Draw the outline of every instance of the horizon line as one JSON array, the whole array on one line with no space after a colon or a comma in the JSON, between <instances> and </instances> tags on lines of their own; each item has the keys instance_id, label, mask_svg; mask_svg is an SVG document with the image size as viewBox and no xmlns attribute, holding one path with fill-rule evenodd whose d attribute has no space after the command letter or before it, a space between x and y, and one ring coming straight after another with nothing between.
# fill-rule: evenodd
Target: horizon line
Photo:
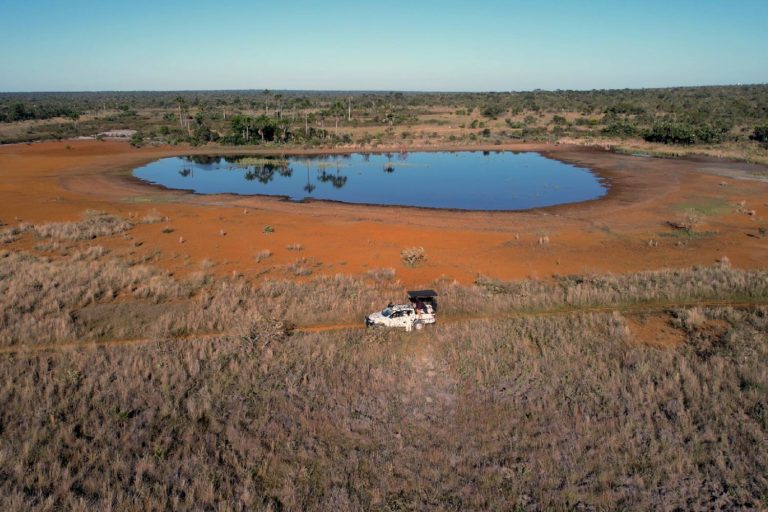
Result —
<instances>
[{"instance_id":1,"label":"horizon line","mask_svg":"<svg viewBox=\"0 0 768 512\"><path fill-rule=\"evenodd\" d=\"M185 93L220 92L262 92L267 91L271 93L314 93L391 94L397 93L412 94L503 94L549 92L582 92L605 91L652 90L698 88L766 86L768 82L756 82L754 83L704 84L692 85L675 85L644 87L621 87L580 89L549 89L541 88L513 90L456 90L382 89L276 89L253 87L255 88L211 89L141 89L47 90L18 90L0 91L0 94L29 94L33 93L50 94L86 94L109 93L162 93L166 92Z\"/></svg>"}]
</instances>

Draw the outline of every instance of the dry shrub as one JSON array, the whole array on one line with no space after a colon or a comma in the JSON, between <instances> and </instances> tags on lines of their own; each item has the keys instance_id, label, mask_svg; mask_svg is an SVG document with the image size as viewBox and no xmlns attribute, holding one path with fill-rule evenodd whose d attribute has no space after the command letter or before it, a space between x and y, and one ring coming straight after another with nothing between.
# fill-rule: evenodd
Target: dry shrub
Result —
<instances>
[{"instance_id":1,"label":"dry shrub","mask_svg":"<svg viewBox=\"0 0 768 512\"><path fill-rule=\"evenodd\" d=\"M287 270L292 274L298 277L305 277L311 275L313 271L309 260L305 258L299 258L287 266Z\"/></svg>"},{"instance_id":2,"label":"dry shrub","mask_svg":"<svg viewBox=\"0 0 768 512\"><path fill-rule=\"evenodd\" d=\"M269 250L262 250L254 255L254 260L258 263L272 256L272 252Z\"/></svg>"},{"instance_id":3,"label":"dry shrub","mask_svg":"<svg viewBox=\"0 0 768 512\"><path fill-rule=\"evenodd\" d=\"M668 222L671 227L685 231L690 234L694 232L696 227L704 221L705 215L698 211L693 209L688 209L679 215L677 219Z\"/></svg>"},{"instance_id":4,"label":"dry shrub","mask_svg":"<svg viewBox=\"0 0 768 512\"><path fill-rule=\"evenodd\" d=\"M425 249L422 247L410 247L404 248L401 252L401 258L404 264L410 267L416 266L426 261L427 258Z\"/></svg>"},{"instance_id":5,"label":"dry shrub","mask_svg":"<svg viewBox=\"0 0 768 512\"><path fill-rule=\"evenodd\" d=\"M160 214L156 209L151 209L145 216L141 218L140 222L143 224L154 224L168 221L168 218Z\"/></svg>"},{"instance_id":6,"label":"dry shrub","mask_svg":"<svg viewBox=\"0 0 768 512\"><path fill-rule=\"evenodd\" d=\"M366 276L376 281L390 281L394 279L396 275L395 269L390 267L382 268L372 269L366 272Z\"/></svg>"},{"instance_id":7,"label":"dry shrub","mask_svg":"<svg viewBox=\"0 0 768 512\"><path fill-rule=\"evenodd\" d=\"M22 224L10 227L0 230L0 243L6 244L14 242L21 238L22 234L27 231L28 231L31 226L26 224Z\"/></svg>"}]
</instances>

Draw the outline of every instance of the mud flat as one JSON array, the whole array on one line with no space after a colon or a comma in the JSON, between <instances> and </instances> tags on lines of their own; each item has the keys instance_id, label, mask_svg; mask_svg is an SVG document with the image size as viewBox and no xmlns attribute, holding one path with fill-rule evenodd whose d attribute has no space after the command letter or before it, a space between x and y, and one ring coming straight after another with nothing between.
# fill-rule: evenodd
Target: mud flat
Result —
<instances>
[{"instance_id":1,"label":"mud flat","mask_svg":"<svg viewBox=\"0 0 768 512\"><path fill-rule=\"evenodd\" d=\"M413 150L480 150L537 151L550 158L592 169L609 184L609 193L597 200L518 212L473 212L343 204L319 201L298 204L270 197L223 195L204 196L148 185L130 176L132 168L163 157L193 154L275 154L275 149L261 151L227 148L150 147L137 149L124 142L68 141L1 146L0 152L0 220L9 227L22 222L38 223L77 219L87 210L101 210L130 219L152 214L168 219L156 224L136 224L130 235L99 238L98 244L133 257L154 254L158 265L182 276L206 260L214 273L241 272L247 277L292 275L289 266L299 260L315 274L360 274L391 267L405 284L424 284L442 276L469 284L480 274L502 279L581 273L616 273L660 268L711 264L727 255L735 267L760 268L768 262L768 241L759 229L768 223L768 184L758 178L764 168L719 160L647 158L582 147L527 144L466 148L454 147L408 148ZM414 269L403 264L399 254L406 247L424 247L427 259ZM694 211L698 221L691 233L669 226ZM4 247L34 250L35 240L25 237ZM283 154L316 154L324 151L290 150ZM272 255L258 263L255 255L266 250ZM333 149L333 153L360 152L360 148Z\"/></svg>"}]
</instances>

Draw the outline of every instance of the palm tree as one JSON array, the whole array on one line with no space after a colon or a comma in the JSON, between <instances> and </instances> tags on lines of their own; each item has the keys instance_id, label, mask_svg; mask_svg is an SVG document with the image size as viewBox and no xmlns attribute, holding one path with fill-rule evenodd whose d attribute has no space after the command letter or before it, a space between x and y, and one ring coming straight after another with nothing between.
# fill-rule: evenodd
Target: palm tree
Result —
<instances>
[{"instance_id":1,"label":"palm tree","mask_svg":"<svg viewBox=\"0 0 768 512\"><path fill-rule=\"evenodd\" d=\"M184 129L183 128L184 126L182 114L183 106L185 103L184 97L180 96L175 97L175 101L178 105L179 112L180 128Z\"/></svg>"},{"instance_id":2,"label":"palm tree","mask_svg":"<svg viewBox=\"0 0 768 512\"><path fill-rule=\"evenodd\" d=\"M269 106L268 104L271 93L268 89L264 89L263 93L265 97L265 115L269 116Z\"/></svg>"}]
</instances>

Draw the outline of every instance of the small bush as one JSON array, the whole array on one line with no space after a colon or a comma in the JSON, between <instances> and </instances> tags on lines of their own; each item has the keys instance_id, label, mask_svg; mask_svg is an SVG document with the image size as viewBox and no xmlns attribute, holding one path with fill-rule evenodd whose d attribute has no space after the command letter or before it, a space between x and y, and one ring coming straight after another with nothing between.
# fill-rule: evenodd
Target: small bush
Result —
<instances>
[{"instance_id":1,"label":"small bush","mask_svg":"<svg viewBox=\"0 0 768 512\"><path fill-rule=\"evenodd\" d=\"M140 221L143 224L153 224L162 222L168 220L167 217L162 216L158 211L153 209L144 216Z\"/></svg>"},{"instance_id":2,"label":"small bush","mask_svg":"<svg viewBox=\"0 0 768 512\"><path fill-rule=\"evenodd\" d=\"M272 252L269 250L262 250L254 255L254 260L258 263L272 256Z\"/></svg>"},{"instance_id":3,"label":"small bush","mask_svg":"<svg viewBox=\"0 0 768 512\"><path fill-rule=\"evenodd\" d=\"M380 268L376 269L373 269L366 272L367 276L376 281L389 281L395 278L396 273L395 269L391 268Z\"/></svg>"},{"instance_id":4,"label":"small bush","mask_svg":"<svg viewBox=\"0 0 768 512\"><path fill-rule=\"evenodd\" d=\"M422 247L410 247L402 250L401 253L401 258L406 266L413 267L422 263L427 260L425 249Z\"/></svg>"},{"instance_id":5,"label":"small bush","mask_svg":"<svg viewBox=\"0 0 768 512\"><path fill-rule=\"evenodd\" d=\"M613 122L606 126L602 131L602 133L609 136L622 137L635 137L638 133L638 129L636 125L632 123L617 121L618 122Z\"/></svg>"},{"instance_id":6,"label":"small bush","mask_svg":"<svg viewBox=\"0 0 768 512\"><path fill-rule=\"evenodd\" d=\"M139 132L137 132L132 135L130 142L131 146L138 148L144 145L144 138L142 134Z\"/></svg>"},{"instance_id":7,"label":"small bush","mask_svg":"<svg viewBox=\"0 0 768 512\"><path fill-rule=\"evenodd\" d=\"M678 219L669 222L669 225L676 229L679 229L684 231L690 235L694 233L695 229L704 219L704 215L699 211L692 209L688 209L680 215Z\"/></svg>"},{"instance_id":8,"label":"small bush","mask_svg":"<svg viewBox=\"0 0 768 512\"><path fill-rule=\"evenodd\" d=\"M288 265L287 270L293 275L301 277L305 277L311 275L313 271L309 266L309 262L306 258L301 258Z\"/></svg>"},{"instance_id":9,"label":"small bush","mask_svg":"<svg viewBox=\"0 0 768 512\"><path fill-rule=\"evenodd\" d=\"M753 140L760 142L768 142L768 123L763 125L755 127L751 136L749 137Z\"/></svg>"},{"instance_id":10,"label":"small bush","mask_svg":"<svg viewBox=\"0 0 768 512\"><path fill-rule=\"evenodd\" d=\"M505 112L505 108L499 105L487 105L481 112L483 116L488 118L495 119L499 116Z\"/></svg>"}]
</instances>

